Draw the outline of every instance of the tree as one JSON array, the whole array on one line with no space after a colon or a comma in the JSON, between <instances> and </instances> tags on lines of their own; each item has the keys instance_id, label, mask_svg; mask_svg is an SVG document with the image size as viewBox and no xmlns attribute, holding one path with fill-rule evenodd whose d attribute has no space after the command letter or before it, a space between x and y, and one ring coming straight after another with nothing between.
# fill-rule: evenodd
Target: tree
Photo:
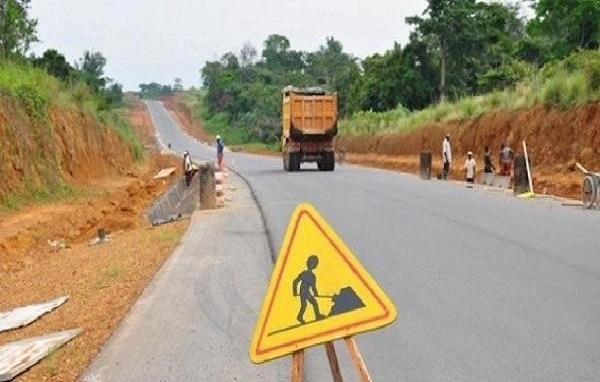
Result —
<instances>
[{"instance_id":1,"label":"tree","mask_svg":"<svg viewBox=\"0 0 600 382\"><path fill-rule=\"evenodd\" d=\"M0 58L5 58L15 56L23 56L28 50L31 43L38 41L36 34L37 20L28 17L28 13L30 6L29 4L31 0L0 0Z\"/></svg>"},{"instance_id":2,"label":"tree","mask_svg":"<svg viewBox=\"0 0 600 382\"><path fill-rule=\"evenodd\" d=\"M529 53L535 59L539 59L536 54L546 59L559 59L565 57L575 50L590 49L596 49L600 47L600 0L538 0L532 2L536 17L528 24L528 31L531 38L525 52Z\"/></svg>"},{"instance_id":3,"label":"tree","mask_svg":"<svg viewBox=\"0 0 600 382\"><path fill-rule=\"evenodd\" d=\"M439 92L441 101L445 101L450 93L454 98L480 92L479 78L487 72L496 69L511 58L524 34L523 22L518 16L518 7L495 2L487 2L472 0L428 0L429 4L422 17L410 17L406 19L408 23L415 25L418 39L428 44L429 55L439 61Z\"/></svg>"},{"instance_id":4,"label":"tree","mask_svg":"<svg viewBox=\"0 0 600 382\"><path fill-rule=\"evenodd\" d=\"M420 41L412 33L410 42L403 49L397 42L392 49L387 51L383 55L375 54L363 60L363 74L355 83L352 89L352 103L354 109L379 111L383 111L395 108L399 105L412 109L422 108L434 101L437 74L427 53L426 45Z\"/></svg>"},{"instance_id":5,"label":"tree","mask_svg":"<svg viewBox=\"0 0 600 382\"><path fill-rule=\"evenodd\" d=\"M106 64L106 59L101 52L97 52L85 51L83 56L75 67L78 69L78 76L96 93L103 89L110 80L104 76L104 68Z\"/></svg>"},{"instance_id":6,"label":"tree","mask_svg":"<svg viewBox=\"0 0 600 382\"><path fill-rule=\"evenodd\" d=\"M173 91L178 92L184 91L182 83L182 79L178 77L174 79Z\"/></svg>"},{"instance_id":7,"label":"tree","mask_svg":"<svg viewBox=\"0 0 600 382\"><path fill-rule=\"evenodd\" d=\"M440 69L440 78L439 87L440 101L444 102L447 98L447 81L448 71L453 69L461 61L460 56L465 53L464 49L469 49L470 44L474 29L472 16L475 10L476 4L475 0L428 0L429 4L424 13L425 19L417 16L406 18L407 23L417 25L417 31L425 37L429 37L439 55Z\"/></svg>"},{"instance_id":8,"label":"tree","mask_svg":"<svg viewBox=\"0 0 600 382\"><path fill-rule=\"evenodd\" d=\"M250 66L254 64L257 58L257 51L255 47L248 42L246 42L242 48L240 52L240 57L241 65L242 67L246 67Z\"/></svg>"},{"instance_id":9,"label":"tree","mask_svg":"<svg viewBox=\"0 0 600 382\"><path fill-rule=\"evenodd\" d=\"M74 69L66 60L64 55L53 49L48 49L43 53L42 57L34 58L33 61L34 66L45 69L49 74L58 78L63 81L67 81L70 77Z\"/></svg>"},{"instance_id":10,"label":"tree","mask_svg":"<svg viewBox=\"0 0 600 382\"><path fill-rule=\"evenodd\" d=\"M302 52L290 50L290 43L286 36L276 34L268 36L264 43L264 47L262 53L262 57L264 61L264 65L269 69L277 72L290 71L301 71L304 67L304 60Z\"/></svg>"},{"instance_id":11,"label":"tree","mask_svg":"<svg viewBox=\"0 0 600 382\"><path fill-rule=\"evenodd\" d=\"M342 114L347 114L349 107L350 89L355 80L360 74L357 59L347 53L343 52L343 45L332 37L327 37L325 45L320 46L318 51L306 54L306 71L309 76L319 84L325 85L329 90L338 92L338 96L339 108Z\"/></svg>"},{"instance_id":12,"label":"tree","mask_svg":"<svg viewBox=\"0 0 600 382\"><path fill-rule=\"evenodd\" d=\"M155 99L172 93L172 88L168 85L162 85L156 82L152 82L148 84L139 84L140 92L140 97L148 99Z\"/></svg>"}]
</instances>

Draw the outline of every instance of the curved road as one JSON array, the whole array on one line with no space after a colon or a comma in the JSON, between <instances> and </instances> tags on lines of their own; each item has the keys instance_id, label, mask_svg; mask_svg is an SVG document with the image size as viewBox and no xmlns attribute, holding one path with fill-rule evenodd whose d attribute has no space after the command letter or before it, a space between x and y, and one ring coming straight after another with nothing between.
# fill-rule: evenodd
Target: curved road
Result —
<instances>
[{"instance_id":1,"label":"curved road","mask_svg":"<svg viewBox=\"0 0 600 382\"><path fill-rule=\"evenodd\" d=\"M227 152L226 164L233 166L252 188L263 213L272 246L278 250L290 214L298 202L308 201L319 209L397 305L400 314L397 322L388 328L357 337L360 347L374 381L540 381L596 381L600 380L600 213L565 208L546 201L521 200L501 193L465 188L455 183L426 182L410 175L343 165L330 174L309 170L296 173L283 173L280 159ZM149 107L163 143L170 142L177 152L187 149L198 159L214 159L214 148L199 144L180 131L159 102L150 102ZM329 381L322 348L308 351L309 381ZM346 380L356 380L346 357L341 356ZM239 333L246 347L252 333ZM248 370L262 370L245 359ZM345 354L345 349L338 345L338 353Z\"/></svg>"}]
</instances>

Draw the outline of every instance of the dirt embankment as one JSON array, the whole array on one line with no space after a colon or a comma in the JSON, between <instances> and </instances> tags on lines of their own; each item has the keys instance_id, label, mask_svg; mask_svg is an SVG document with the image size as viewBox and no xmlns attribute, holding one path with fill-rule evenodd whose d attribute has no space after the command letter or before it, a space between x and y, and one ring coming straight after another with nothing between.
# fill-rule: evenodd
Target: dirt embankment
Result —
<instances>
[{"instance_id":1,"label":"dirt embankment","mask_svg":"<svg viewBox=\"0 0 600 382\"><path fill-rule=\"evenodd\" d=\"M423 129L406 133L377 136L338 137L338 147L344 147L349 154L348 159L358 163L415 172L418 168L418 154L424 150L431 150L437 159L434 163L435 173L441 169L441 143L445 133L450 134L453 147L454 160L453 169L456 177L461 178L466 151L474 151L480 170L483 164L484 147L489 146L492 150L496 167L501 143L507 144L517 152L522 152L522 141L526 140L533 165L534 185L539 193L545 189L550 193L566 196L578 197L580 192L581 176L574 165L577 160L590 170L600 170L600 103L595 102L570 110L549 109L542 107L527 110L501 111L493 111L485 114L474 120L434 124Z\"/></svg>"},{"instance_id":2,"label":"dirt embankment","mask_svg":"<svg viewBox=\"0 0 600 382\"><path fill-rule=\"evenodd\" d=\"M18 382L54 381L69 382L77 380L134 302L150 279L178 243L188 224L188 219L157 227L151 227L144 214L155 199L166 190L173 180L181 175L179 158L151 152L146 160L119 169L119 158L109 158L99 164L109 175L92 179L91 175L103 173L84 165L95 166L95 159L103 152L91 152L74 164L78 174L71 178L83 192L72 199L52 203L29 205L17 211L0 212L0 291L0 311L43 301L67 294L71 298L66 304L22 329L0 333L0 343L27 338L67 329L83 328L82 334L17 378ZM70 138L78 145L89 140L93 146L89 150L103 149L104 139L93 132L84 132L85 125L69 125L80 120L68 114L59 116L64 122L64 128L77 135ZM132 109L128 117L146 144L154 143L154 131L148 113L143 104L138 103ZM104 244L89 247L88 240L95 235L100 227L110 231L110 240ZM152 179L158 170L166 167L176 167L177 174L169 179ZM107 148L107 155L117 155L118 147ZM73 155L80 155L75 149ZM59 120L56 125L63 126Z\"/></svg>"},{"instance_id":3,"label":"dirt embankment","mask_svg":"<svg viewBox=\"0 0 600 382\"><path fill-rule=\"evenodd\" d=\"M50 109L47 118L30 117L12 98L0 95L0 173L2 177L0 184L0 199L11 193L17 193L27 188L60 186L62 180L79 184L116 173L123 173L133 164L133 155L127 144L111 129L102 125L87 113L72 109Z\"/></svg>"},{"instance_id":4,"label":"dirt embankment","mask_svg":"<svg viewBox=\"0 0 600 382\"><path fill-rule=\"evenodd\" d=\"M176 94L163 98L164 105L170 112L173 117L186 132L189 135L197 139L202 142L214 143L214 137L213 137L205 131L201 123L192 116L192 112L179 95Z\"/></svg>"}]
</instances>

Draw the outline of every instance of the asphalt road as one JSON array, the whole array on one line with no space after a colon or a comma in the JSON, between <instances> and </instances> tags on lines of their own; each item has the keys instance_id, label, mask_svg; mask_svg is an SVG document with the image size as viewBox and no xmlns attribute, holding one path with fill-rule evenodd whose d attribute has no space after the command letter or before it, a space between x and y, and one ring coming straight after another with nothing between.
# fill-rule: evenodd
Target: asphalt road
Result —
<instances>
[{"instance_id":1,"label":"asphalt road","mask_svg":"<svg viewBox=\"0 0 600 382\"><path fill-rule=\"evenodd\" d=\"M284 173L279 159L227 152L225 161L248 181L262 210L272 247L278 250L290 215L297 203L307 201L317 207L395 302L400 314L397 322L384 330L360 335L358 342L374 381L541 381L600 381L600 259L599 243L600 213L567 208L540 200L524 200L480 189L467 189L457 184L421 180L414 176L347 165L339 166L334 173L317 172L316 165L306 165L306 172ZM170 142L177 152L188 149L196 159L214 159L214 148L200 144L181 133L159 103L150 102L149 106L163 144ZM314 348L307 355L308 381L328 381L323 349ZM254 371L267 366L254 366L246 359L223 358L220 362ZM351 381L356 379L343 349L339 343L345 377ZM239 346L246 347L252 333L241 332L233 334L245 341ZM228 287L256 289L257 285L238 285ZM255 320L255 311L247 319Z\"/></svg>"}]
</instances>

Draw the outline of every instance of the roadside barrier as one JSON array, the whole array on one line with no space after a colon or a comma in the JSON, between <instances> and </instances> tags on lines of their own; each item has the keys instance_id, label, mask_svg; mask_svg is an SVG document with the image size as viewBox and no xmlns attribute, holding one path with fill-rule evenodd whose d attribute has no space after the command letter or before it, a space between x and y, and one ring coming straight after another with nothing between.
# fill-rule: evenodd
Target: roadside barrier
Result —
<instances>
[{"instance_id":1,"label":"roadside barrier","mask_svg":"<svg viewBox=\"0 0 600 382\"><path fill-rule=\"evenodd\" d=\"M519 195L530 191L530 184L527 169L527 164L525 156L522 154L516 154L514 158L514 187L513 189L514 195ZM529 157L529 162L531 165L531 157Z\"/></svg>"},{"instance_id":2,"label":"roadside barrier","mask_svg":"<svg viewBox=\"0 0 600 382\"><path fill-rule=\"evenodd\" d=\"M215 179L216 201L217 207L223 207L225 202L224 184L225 178L226 177L225 172L221 170L217 170L216 172L215 170Z\"/></svg>"},{"instance_id":3,"label":"roadside barrier","mask_svg":"<svg viewBox=\"0 0 600 382\"><path fill-rule=\"evenodd\" d=\"M432 166L432 153L429 151L424 151L420 153L420 175L421 179L426 180L430 180L431 178Z\"/></svg>"},{"instance_id":4,"label":"roadside barrier","mask_svg":"<svg viewBox=\"0 0 600 382\"><path fill-rule=\"evenodd\" d=\"M196 173L192 179L188 188L184 177L181 177L165 194L152 205L147 214L149 221L154 225L161 224L179 219L182 215L190 213L198 208L200 191L200 185L199 178Z\"/></svg>"}]
</instances>

